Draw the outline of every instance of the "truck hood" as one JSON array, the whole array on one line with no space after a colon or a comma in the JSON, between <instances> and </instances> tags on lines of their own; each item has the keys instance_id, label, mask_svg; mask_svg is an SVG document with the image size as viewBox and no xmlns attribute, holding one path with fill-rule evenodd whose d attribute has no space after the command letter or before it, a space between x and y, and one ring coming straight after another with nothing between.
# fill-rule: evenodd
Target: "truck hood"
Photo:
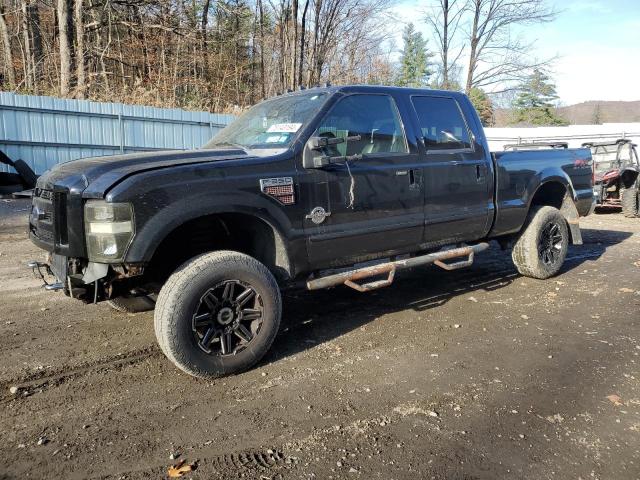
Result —
<instances>
[{"instance_id":1,"label":"truck hood","mask_svg":"<svg viewBox=\"0 0 640 480\"><path fill-rule=\"evenodd\" d=\"M44 189L62 189L77 193L84 192L83 197L88 198L101 198L107 190L120 181L134 174L145 171L189 164L251 158L244 150L233 148L223 148L221 149L208 149L184 151L159 151L129 154L79 159L57 165L39 178L37 187Z\"/></svg>"}]
</instances>

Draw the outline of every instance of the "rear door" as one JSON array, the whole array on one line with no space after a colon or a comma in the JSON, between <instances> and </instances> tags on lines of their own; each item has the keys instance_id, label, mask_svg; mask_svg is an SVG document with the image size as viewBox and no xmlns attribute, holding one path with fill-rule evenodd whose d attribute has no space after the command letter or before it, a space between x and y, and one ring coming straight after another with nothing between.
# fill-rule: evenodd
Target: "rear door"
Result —
<instances>
[{"instance_id":1,"label":"rear door","mask_svg":"<svg viewBox=\"0 0 640 480\"><path fill-rule=\"evenodd\" d=\"M453 97L430 95L413 95L411 100L416 113L426 152L424 167L425 193L425 242L432 244L440 244L478 239L485 236L490 226L490 216L493 198L490 160L476 143L468 124L457 101Z\"/></svg>"},{"instance_id":2,"label":"rear door","mask_svg":"<svg viewBox=\"0 0 640 480\"><path fill-rule=\"evenodd\" d=\"M423 198L422 167L417 149L408 147L402 121L394 98L388 94L354 93L339 99L320 122L314 136L349 138L352 140L331 147L332 151L326 152L329 156L361 155L361 159L327 166L322 169L304 169L299 177L304 200L308 213L305 224L309 262L313 269L362 261L382 253L391 253L416 246L422 242L423 222ZM321 208L325 215L314 218L312 212Z\"/></svg>"}]
</instances>

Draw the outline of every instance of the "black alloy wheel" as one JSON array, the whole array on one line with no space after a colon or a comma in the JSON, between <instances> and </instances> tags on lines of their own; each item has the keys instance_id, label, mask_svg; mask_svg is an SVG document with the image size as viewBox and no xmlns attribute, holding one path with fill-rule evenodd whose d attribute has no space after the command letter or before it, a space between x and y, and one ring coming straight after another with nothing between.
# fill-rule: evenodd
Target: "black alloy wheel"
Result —
<instances>
[{"instance_id":1,"label":"black alloy wheel","mask_svg":"<svg viewBox=\"0 0 640 480\"><path fill-rule=\"evenodd\" d=\"M559 260L563 245L563 237L562 232L559 226L555 221L550 222L542 229L538 249L540 260L546 265L554 265Z\"/></svg>"},{"instance_id":2,"label":"black alloy wheel","mask_svg":"<svg viewBox=\"0 0 640 480\"><path fill-rule=\"evenodd\" d=\"M245 349L259 333L263 320L263 305L261 297L252 286L239 280L227 280L216 285L205 293L200 300L193 316L192 327L195 339L200 349L208 354L221 356L234 355Z\"/></svg>"}]
</instances>

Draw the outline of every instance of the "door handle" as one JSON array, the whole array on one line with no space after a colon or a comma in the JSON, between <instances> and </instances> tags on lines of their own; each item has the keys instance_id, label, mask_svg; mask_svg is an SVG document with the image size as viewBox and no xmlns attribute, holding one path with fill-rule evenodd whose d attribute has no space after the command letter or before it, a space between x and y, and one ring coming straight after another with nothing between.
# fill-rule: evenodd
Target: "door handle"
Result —
<instances>
[{"instance_id":1,"label":"door handle","mask_svg":"<svg viewBox=\"0 0 640 480\"><path fill-rule=\"evenodd\" d=\"M479 165L476 165L476 178L477 182L479 182L483 181L485 177L484 171L484 167L485 166L477 164Z\"/></svg>"},{"instance_id":2,"label":"door handle","mask_svg":"<svg viewBox=\"0 0 640 480\"><path fill-rule=\"evenodd\" d=\"M408 176L409 178L409 186L412 187L416 185L416 179L415 170L413 169L410 169L406 170L397 170L395 173L396 176Z\"/></svg>"}]
</instances>

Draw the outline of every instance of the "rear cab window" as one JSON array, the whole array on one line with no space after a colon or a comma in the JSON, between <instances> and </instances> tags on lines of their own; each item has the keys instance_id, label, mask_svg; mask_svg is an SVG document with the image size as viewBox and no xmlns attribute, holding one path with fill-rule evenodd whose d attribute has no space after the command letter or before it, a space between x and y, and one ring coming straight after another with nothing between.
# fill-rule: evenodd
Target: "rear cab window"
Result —
<instances>
[{"instance_id":1,"label":"rear cab window","mask_svg":"<svg viewBox=\"0 0 640 480\"><path fill-rule=\"evenodd\" d=\"M408 153L408 148L403 127L398 110L391 96L383 94L362 94L358 93L349 95L339 100L321 122L314 136L334 138L361 137L333 146L337 150L333 155L368 155L375 154Z\"/></svg>"},{"instance_id":2,"label":"rear cab window","mask_svg":"<svg viewBox=\"0 0 640 480\"><path fill-rule=\"evenodd\" d=\"M455 99L446 97L424 96L413 95L411 100L418 118L421 133L427 151L438 151L442 153L449 151L472 151L471 137L467 124Z\"/></svg>"}]
</instances>

